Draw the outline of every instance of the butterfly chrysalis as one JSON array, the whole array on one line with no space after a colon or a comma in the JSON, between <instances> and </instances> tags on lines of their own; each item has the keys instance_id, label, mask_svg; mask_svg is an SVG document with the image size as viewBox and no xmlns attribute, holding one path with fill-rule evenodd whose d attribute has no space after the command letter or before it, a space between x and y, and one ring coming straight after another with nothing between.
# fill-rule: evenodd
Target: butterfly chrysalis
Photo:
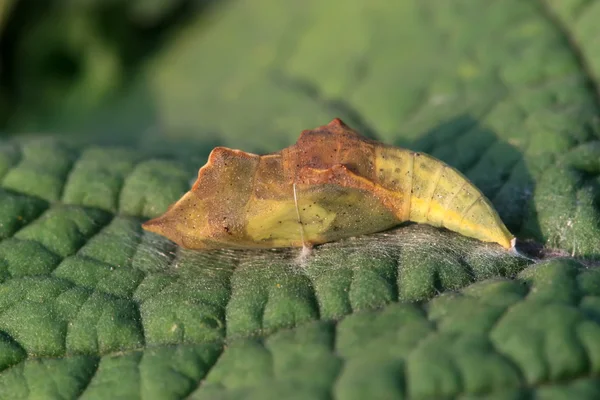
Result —
<instances>
[{"instance_id":1,"label":"butterfly chrysalis","mask_svg":"<svg viewBox=\"0 0 600 400\"><path fill-rule=\"evenodd\" d=\"M347 126L338 118L326 125L312 130L303 131L297 143L278 152L261 156L218 146L211 152L207 164L199 170L198 178L192 188L163 215L143 224L144 229L160 234L187 248L255 248L302 247L334 241L347 237L383 231L407 221L442 227L482 241L497 243L508 249L514 247L514 239L487 198L457 170L426 154L391 146L364 138Z\"/></svg>"}]
</instances>

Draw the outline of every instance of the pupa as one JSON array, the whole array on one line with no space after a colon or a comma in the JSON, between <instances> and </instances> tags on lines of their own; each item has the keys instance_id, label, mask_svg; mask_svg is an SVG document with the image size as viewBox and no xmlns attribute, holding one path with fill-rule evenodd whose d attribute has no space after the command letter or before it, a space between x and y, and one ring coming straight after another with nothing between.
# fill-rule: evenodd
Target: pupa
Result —
<instances>
[{"instance_id":1,"label":"pupa","mask_svg":"<svg viewBox=\"0 0 600 400\"><path fill-rule=\"evenodd\" d=\"M407 221L441 227L478 240L497 243L508 249L514 248L515 240L487 198L460 172L432 156L366 139L336 118L325 126L303 131L295 144L276 153L257 155L223 147L213 149L206 164L199 171L197 180L191 189L162 215L143 224L144 229L164 236L186 249L308 247L345 238L387 230Z\"/></svg>"}]
</instances>

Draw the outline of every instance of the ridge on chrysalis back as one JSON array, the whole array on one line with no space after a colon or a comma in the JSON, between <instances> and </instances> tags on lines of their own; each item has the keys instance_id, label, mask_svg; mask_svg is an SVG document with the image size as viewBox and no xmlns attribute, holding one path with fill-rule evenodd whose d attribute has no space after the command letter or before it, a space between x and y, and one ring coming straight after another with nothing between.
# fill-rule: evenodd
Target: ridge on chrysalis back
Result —
<instances>
[{"instance_id":1,"label":"ridge on chrysalis back","mask_svg":"<svg viewBox=\"0 0 600 400\"><path fill-rule=\"evenodd\" d=\"M183 247L192 249L305 247L338 240L343 238L382 231L408 221L441 227L481 241L497 243L508 249L514 247L514 239L487 198L460 172L432 156L366 139L336 118L327 125L302 132L297 143L278 152L261 156L218 146L211 152L207 164L200 169L197 180L191 189L162 215L143 224L144 229L163 235Z\"/></svg>"}]
</instances>

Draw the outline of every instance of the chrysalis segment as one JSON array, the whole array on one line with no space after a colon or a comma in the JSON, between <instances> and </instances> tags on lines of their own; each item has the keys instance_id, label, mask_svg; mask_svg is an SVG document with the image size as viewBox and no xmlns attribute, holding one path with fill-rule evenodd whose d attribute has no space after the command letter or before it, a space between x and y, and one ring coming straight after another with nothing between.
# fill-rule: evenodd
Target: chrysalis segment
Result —
<instances>
[{"instance_id":1,"label":"chrysalis segment","mask_svg":"<svg viewBox=\"0 0 600 400\"><path fill-rule=\"evenodd\" d=\"M446 208L442 224L446 229L458 232L461 230L461 226L465 212L482 196L478 189L476 189L465 177L463 182L453 198L446 206Z\"/></svg>"},{"instance_id":2,"label":"chrysalis segment","mask_svg":"<svg viewBox=\"0 0 600 400\"><path fill-rule=\"evenodd\" d=\"M457 200L456 195L465 184L471 186L461 174L449 166L444 166L441 170L437 184L430 202L427 217L427 223L438 228L444 226L444 221L445 217L448 213L450 206ZM449 217L460 218L459 214Z\"/></svg>"},{"instance_id":3,"label":"chrysalis segment","mask_svg":"<svg viewBox=\"0 0 600 400\"><path fill-rule=\"evenodd\" d=\"M325 243L351 236L379 232L408 221L443 227L483 241L495 242L507 248L511 247L514 239L484 195L458 171L428 155L385 145L363 138L337 118L330 123L311 131L303 131L297 143L277 153L261 156L224 148L214 148L206 165L200 169L197 181L190 190L163 215L143 224L144 229L161 234L186 248L252 248L296 247Z\"/></svg>"},{"instance_id":4,"label":"chrysalis segment","mask_svg":"<svg viewBox=\"0 0 600 400\"><path fill-rule=\"evenodd\" d=\"M393 198L397 217L399 221L408 221L410 218L411 196L414 161L413 152L407 150L384 146L374 146L375 158L376 183L388 191L388 196Z\"/></svg>"},{"instance_id":5,"label":"chrysalis segment","mask_svg":"<svg viewBox=\"0 0 600 400\"><path fill-rule=\"evenodd\" d=\"M430 209L434 200L434 194L441 177L445 165L438 160L430 156L420 153L413 153L414 161L414 167L413 172L410 214L410 221L418 223L429 223L428 217Z\"/></svg>"},{"instance_id":6,"label":"chrysalis segment","mask_svg":"<svg viewBox=\"0 0 600 400\"><path fill-rule=\"evenodd\" d=\"M512 242L513 237L502 222L490 203L484 196L480 196L465 212L462 220L460 223L460 228L457 232L470 237L489 242L496 242L506 248L512 247Z\"/></svg>"}]
</instances>

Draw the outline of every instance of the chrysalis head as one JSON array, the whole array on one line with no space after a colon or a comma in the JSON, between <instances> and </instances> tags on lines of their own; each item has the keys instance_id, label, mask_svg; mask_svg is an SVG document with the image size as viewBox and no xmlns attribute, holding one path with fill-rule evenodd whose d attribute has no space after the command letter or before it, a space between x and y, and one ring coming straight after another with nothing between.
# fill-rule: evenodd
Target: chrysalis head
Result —
<instances>
[{"instance_id":1,"label":"chrysalis head","mask_svg":"<svg viewBox=\"0 0 600 400\"><path fill-rule=\"evenodd\" d=\"M191 248L245 247L242 244L246 241L244 228L245 222L244 208L252 190L253 177L259 157L255 155L236 150L221 147L217 147L211 152L207 164L199 170L198 178L191 190L169 208L165 214L143 224L144 229L165 236L183 247Z\"/></svg>"},{"instance_id":2,"label":"chrysalis head","mask_svg":"<svg viewBox=\"0 0 600 400\"><path fill-rule=\"evenodd\" d=\"M207 233L210 229L207 218L208 212L196 199L194 193L190 191L168 209L166 213L161 216L145 222L142 226L145 230L156 233L162 236L166 237L185 248L211 248L210 244L207 240Z\"/></svg>"}]
</instances>

